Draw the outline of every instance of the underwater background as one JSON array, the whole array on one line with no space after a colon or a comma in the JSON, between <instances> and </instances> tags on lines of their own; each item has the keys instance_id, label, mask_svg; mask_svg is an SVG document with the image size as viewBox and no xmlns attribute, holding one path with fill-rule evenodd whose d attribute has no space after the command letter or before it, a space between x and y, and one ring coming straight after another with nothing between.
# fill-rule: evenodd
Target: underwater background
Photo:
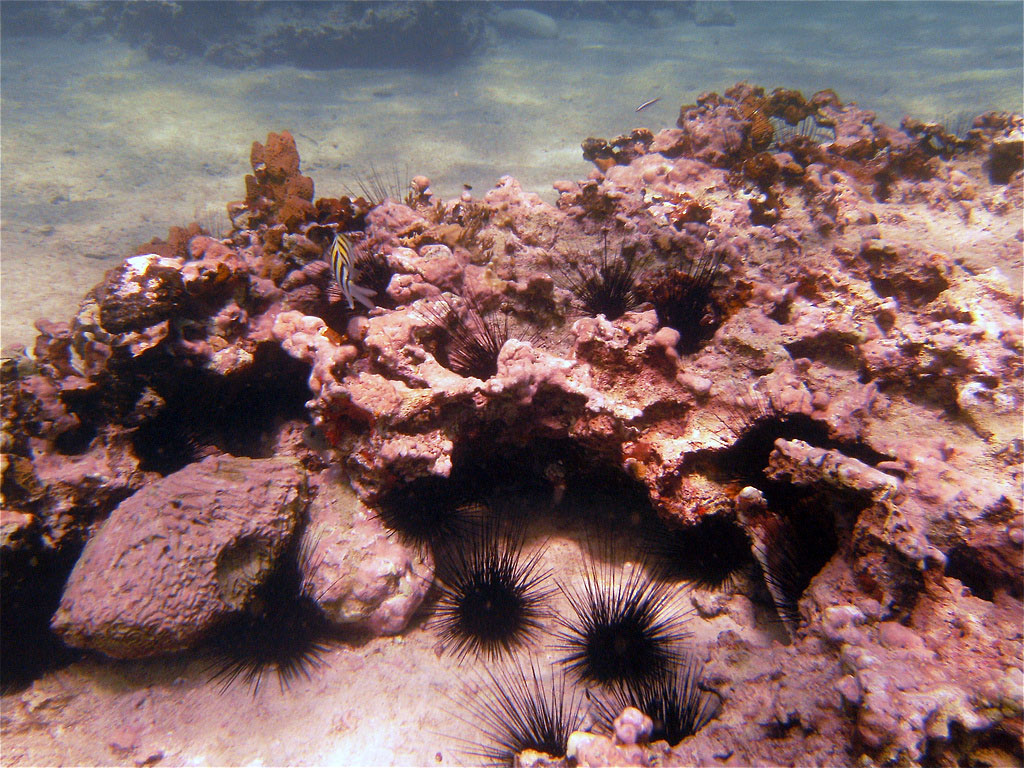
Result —
<instances>
[{"instance_id":1,"label":"underwater background","mask_svg":"<svg viewBox=\"0 0 1024 768\"><path fill-rule=\"evenodd\" d=\"M740 81L812 92L830 88L895 126L903 116L963 123L986 109L1020 110L1022 86L1022 6L1017 2L455 3L378 32L345 29L374 5L363 3L2 3L2 262L3 344L31 342L36 316L63 317L73 310L81 290L138 245L192 220L223 222L224 202L240 198L250 143L273 130L291 129L318 195L338 195L377 173L390 180L424 173L443 197L457 195L467 184L480 194L507 173L550 202L552 181L586 175L579 143L588 136L616 136L637 127L656 129L674 124L680 105ZM654 97L662 99L636 114L635 108ZM517 16L514 9L526 9L544 16Z\"/></svg>"},{"instance_id":2,"label":"underwater background","mask_svg":"<svg viewBox=\"0 0 1024 768\"><path fill-rule=\"evenodd\" d=\"M973 117L992 110L1019 113L1024 109L1024 5L1018 2L460 2L460 3L180 2L0 2L0 345L32 347L36 319L67 320L76 313L85 291L119 269L99 293L106 295L104 310L116 316L119 281L149 267L146 257L123 269L122 259L154 250L145 244L193 221L211 234L228 234L227 203L249 198L243 179L264 157L292 158L287 140L274 133L289 131L301 156L301 173L315 182L311 198L363 195L374 203L409 192L409 179L429 176L429 192L445 201L463 198L446 211L420 187L417 214L431 210L441 218L427 229L431 238L447 226L461 238L485 230L496 254L503 226L521 242L551 237L551 253L563 254L558 238L597 258L615 260L626 252L586 231L591 210L554 235L529 216L545 216L510 184L503 184L489 204L480 201L507 174L569 219L587 200L580 188L561 181L587 179L597 164L584 160L581 144L590 137L608 138L646 127L653 133L676 126L681 105L694 105L705 92L724 92L742 80L767 89L799 89L805 96L831 88L844 104L855 103L897 128L905 116L946 125L949 134L965 136ZM952 153L941 161L960 166L916 191L901 189L885 224L893 238L923 241L922 249L898 251L911 268L890 267L888 245L866 246L857 258L876 259L867 278L877 295L844 294L847 262L813 274L814 259L834 255L822 222L834 212L816 209L807 221L785 220L803 213L800 203L774 212L783 219L776 250L753 253L742 272L736 258L721 273L723 255L691 265L682 282L706 268L720 291L717 320L776 304L766 336L787 333L802 322L796 339L771 374L743 356L778 362L742 335L748 330L737 320L725 335L727 350L697 354L715 328L686 349L656 326L623 320L632 335L625 364L600 345L609 333L594 317L579 327L592 330L593 389L554 389L572 414L581 390L614 403L601 416L616 426L651 419L651 444L628 458L636 467L660 454L689 457L664 473L705 472L724 488L748 479L744 451L763 461L748 473L759 475L775 438L806 440L849 464L868 465L867 482L905 481L916 499L940 499L948 486L964 486L963 519L983 518L989 527L944 540L951 564L934 579L964 583L961 596L949 600L955 620L914 628L915 636L879 608L875 615L859 603L825 614L834 583L837 593L850 586L832 571L817 582L812 623L790 595L789 615L763 579L743 533L726 554L741 563L714 578L692 579L699 590L653 591L668 615L687 613L691 620L666 625L669 639L715 649L716 665L709 682L732 696L733 707L698 748L701 763L743 765L720 734L735 726L750 689L767 698L774 684L789 698L761 719L746 718L750 732L847 757L842 751L848 737L883 763L886 754L934 765L949 741L940 733L915 753L900 740L902 721L915 713L918 702L892 708L893 743L869 748L843 728L857 702L850 683L840 693L842 702L822 723L800 721L817 715L819 681L838 679L834 649L820 637L856 646L860 626L906 667L890 663L911 681L945 670L930 661L917 634L949 637L955 622L974 611L971 653L979 645L1006 662L991 700L1010 701L1019 689L1020 587L998 582L1006 572L1019 573L1006 552L1016 554L1021 541L1019 492L1003 505L971 504L1019 481L1019 343L1013 347L1012 329L993 369L887 369L883 352L849 350L861 340L849 328L828 326L821 339L807 329L819 323L818 308L862 300L899 332L930 319L967 326L976 304L980 323L1003 329L1019 319L1022 260L1012 255L1020 224L998 218L1019 209L1019 169L1009 161L1011 183L992 180L979 159ZM50 365L59 359L65 331L45 325L36 370L17 354L5 354L5 400L33 405L57 399L39 380L49 377L68 389L69 406L89 412L93 396L103 402L90 414L96 421L61 431L60 419L29 407L5 411L3 492L17 510L27 509L21 529L38 535L31 511L67 502L74 514L54 516L46 533L82 531L99 540L103 515L140 518L164 499L158 493L184 493L174 483L193 483L214 459L258 477L275 460L267 454L304 458L318 499L309 515L333 514L380 551L380 561L398 557L395 538L366 532L381 523L400 531L408 510L452 503L421 467L408 470L413 480L384 494L378 510L367 507L367 486L350 489L340 467L364 481L389 473L404 457L391 443L369 458L347 449L373 431L337 403L323 360L337 353L333 372L362 364L349 339L365 340L369 321L343 314L343 320L311 330L295 312L279 323L260 301L285 284L299 307L315 306L328 275L320 252L305 252L298 237L282 246L271 265L256 252L275 253L265 228L219 242L203 238L195 263L221 260L249 287L253 305L230 307L212 317L209 340L184 321L175 330L194 352L219 334L242 347L254 337L271 350L253 363L254 378L239 359L216 358L227 374L184 376L176 389L156 364L151 369L144 355L154 348L163 355L166 338L138 340L142 351L121 369L96 361L90 384L75 381L76 373ZM98 653L56 657L57 648L18 648L37 668L10 689L4 679L2 764L232 765L461 765L480 757L501 763L507 755L494 747L514 708L493 691L515 689L515 681L487 676L494 659L451 650L460 640L453 627L438 621L438 612L458 597L434 592L399 635L378 628L365 637L298 649L299 665L262 678L244 664L233 666L230 654L258 632L252 626L231 627L218 646L167 657L119 660ZM554 670L567 651L580 650L570 639L583 620L573 620L573 600L586 603L586 585L610 577L622 554L612 554L597 544L605 536L633 545L650 532L636 529L640 518L654 517L647 491L626 480L616 460L587 454L582 439L533 435L523 424L537 414L510 406L510 429L526 442L511 449L499 429L459 437L457 480L520 524L530 519L528 535L513 530L511 549L549 578L538 600L551 610L538 618L538 635L563 632L556 651L546 646L527 655ZM523 317L531 299L560 326L543 339L553 369L577 351L568 331L578 309L544 304L553 274L562 294L578 289L594 273L544 264L531 242L521 263L530 279L517 287ZM837 491L818 477L809 499L793 491L796 504L829 506L836 539L813 556L815 570L856 558L870 560L874 553L851 552L854 525L885 527L868 518L883 504L861 487ZM699 187L685 156L675 161L682 179L679 199L661 196L628 158L611 169L621 175L607 183L631 205L634 197L678 217L671 236L698 238L704 206L687 196ZM395 442L449 426L441 422L478 394L461 378L427 360L425 389L435 388L439 409L430 423L396 426ZM1020 745L1007 735L1019 721L1019 708L994 725L971 720L973 709L951 726L955 736L962 722L974 722L985 737L955 739L958 751L998 765L1008 757L1019 762ZM422 372L405 359L399 333L421 321L385 303L369 314L394 331L392 349L381 343L377 364L401 386ZM442 286L472 271L428 238L413 244L422 251L406 255L399 278L426 272ZM78 550L71 546L50 564L11 559L5 519L5 577L21 568L40 579L40 591L57 592ZM386 240L408 223L401 205L383 205L365 227L394 255L397 240ZM445 338L457 313L450 303L434 312L417 330L427 346ZM869 382L856 380L858 364L891 387L892 406L884 416L872 411ZM737 187L719 200L722 216L746 215L746 180L708 182ZM725 404L725 385L765 379L764 398ZM805 240L808 274L817 275L793 290L797 281L784 264ZM976 350L980 360L1000 345L960 328L952 343ZM852 220L869 203L842 198L836 207L873 243L870 221ZM913 568L878 566L878 581L902 586L918 577ZM524 275L502 273L500 282L473 262L480 296L490 284L512 284ZM917 464L889 449L896 436L925 447ZM424 554L408 555L399 589L427 569ZM265 582L291 597L295 576L275 571ZM322 565L310 551L277 553L281 562ZM87 471L100 454L116 470L101 480ZM302 484L280 466L282 497ZM792 664L792 678L779 684L771 666ZM243 612L248 620L261 599L279 608L271 592L251 602ZM963 211L947 189L971 190ZM220 381L240 371L245 385L234 390ZM955 254L936 268L928 248ZM670 506L686 494L669 490L656 503ZM215 438L191 433L187 422L202 422ZM961 672L972 657L941 660ZM555 432L564 426L557 405L549 416ZM631 407L649 408L643 419L621 415ZM233 302L208 286L211 304ZM739 528L712 532L718 546ZM35 606L46 627L54 606ZM947 289L949 306L926 308ZM286 627L308 621L304 614L278 621ZM698 701L700 727L713 707ZM727 104L706 123L717 131ZM238 492L241 507L248 493L274 507L250 488ZM176 349L165 358L176 366L185 356ZM643 402L646 386L664 399ZM783 400L799 389L809 402ZM125 301L125 315L147 307ZM405 303L422 298L413 283ZM793 278L786 292L771 280ZM849 430L841 439L821 425ZM795 640L801 621L815 625ZM935 223L933 240L918 234ZM911 224L899 226L904 203ZM573 706L585 695L572 685ZM724 166L704 168L710 180ZM975 455L984 470L972 475ZM468 567L447 576L454 583ZM647 544L652 562L659 546Z\"/></svg>"}]
</instances>

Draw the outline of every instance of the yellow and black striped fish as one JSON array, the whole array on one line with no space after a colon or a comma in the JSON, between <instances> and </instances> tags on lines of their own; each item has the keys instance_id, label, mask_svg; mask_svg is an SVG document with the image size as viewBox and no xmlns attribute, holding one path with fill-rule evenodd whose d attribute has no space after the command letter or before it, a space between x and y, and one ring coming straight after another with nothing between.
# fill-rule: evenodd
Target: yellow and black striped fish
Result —
<instances>
[{"instance_id":1,"label":"yellow and black striped fish","mask_svg":"<svg viewBox=\"0 0 1024 768\"><path fill-rule=\"evenodd\" d=\"M359 285L355 282L358 278L358 271L355 266L352 241L344 234L339 232L333 239L329 253L329 259L335 277L342 294L347 301L349 309L354 309L356 300L368 309L372 309L375 305L372 299L376 292L372 290Z\"/></svg>"}]
</instances>

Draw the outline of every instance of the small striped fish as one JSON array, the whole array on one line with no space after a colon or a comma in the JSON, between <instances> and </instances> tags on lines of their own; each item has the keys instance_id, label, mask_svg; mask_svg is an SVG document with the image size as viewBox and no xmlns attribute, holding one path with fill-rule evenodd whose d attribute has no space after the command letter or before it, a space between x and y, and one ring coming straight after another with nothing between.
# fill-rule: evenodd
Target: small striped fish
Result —
<instances>
[{"instance_id":1,"label":"small striped fish","mask_svg":"<svg viewBox=\"0 0 1024 768\"><path fill-rule=\"evenodd\" d=\"M360 286L355 282L358 278L358 271L355 267L352 242L344 233L337 233L333 239L329 253L329 260L342 295L347 301L349 309L354 309L356 300L368 309L372 309L375 305L371 298L376 292L370 289Z\"/></svg>"}]
</instances>

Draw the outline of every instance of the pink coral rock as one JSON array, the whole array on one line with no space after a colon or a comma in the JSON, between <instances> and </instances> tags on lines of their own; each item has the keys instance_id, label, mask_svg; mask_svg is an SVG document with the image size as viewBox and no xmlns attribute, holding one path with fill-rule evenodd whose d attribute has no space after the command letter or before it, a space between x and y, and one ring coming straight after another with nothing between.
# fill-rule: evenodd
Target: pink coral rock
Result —
<instances>
[{"instance_id":1,"label":"pink coral rock","mask_svg":"<svg viewBox=\"0 0 1024 768\"><path fill-rule=\"evenodd\" d=\"M328 619L338 626L357 627L375 635L393 635L402 631L423 601L432 582L433 564L429 552L402 544L387 531L340 480L337 472L328 471L318 482L318 492L311 503L305 536L309 550L304 577L307 587Z\"/></svg>"},{"instance_id":2,"label":"pink coral rock","mask_svg":"<svg viewBox=\"0 0 1024 768\"><path fill-rule=\"evenodd\" d=\"M304 507L303 474L291 460L211 457L149 485L118 506L86 547L68 579L52 628L71 646L96 650L117 658L136 658L180 650L197 644L228 612L243 609L286 545Z\"/></svg>"},{"instance_id":3,"label":"pink coral rock","mask_svg":"<svg viewBox=\"0 0 1024 768\"><path fill-rule=\"evenodd\" d=\"M575 733L569 749L580 764L853 764L964 764L1020 761L1023 525L1021 410L1024 302L1015 282L1022 239L1021 117L997 112L979 116L965 139L948 140L938 126L909 121L894 129L827 90L811 96L742 83L681 108L676 127L585 142L596 168L583 179L556 183L557 203L551 206L507 176L480 199L439 200L419 178L407 203L387 200L367 211L359 248L386 263L378 306L354 316L329 298L332 277L322 252L336 231L352 229L339 201L316 203L284 135L254 152L248 221L223 242L199 236L172 257L144 254L112 271L70 324L41 324L34 369L4 389L6 504L36 520L43 532L89 529L82 510L92 468L99 467L100 517L150 479L134 449L142 429L172 408L166 396L177 377L201 371L210 385L266 382L287 369L309 418L268 426L264 444L285 450L315 473L336 464L368 509L395 487L422 477L459 478L460 461L501 461L511 449L548 443L582 455L603 473L624 475L664 520L685 528L716 514L744 526L766 571L790 555L814 562L791 593L753 567L739 581L747 595L694 598L702 621L730 621L708 648L707 684L723 699L720 717L664 755L594 734ZM322 478L315 514L326 570L314 577L336 619L383 633L400 631L431 578L429 559L392 544L355 500L339 501L340 480ZM613 263L626 248L643 257L643 284L673 273L684 285L705 254L715 254L717 269L695 323L707 331L690 350L679 345L689 329L648 303L615 318L583 316L562 268L605 254ZM469 304L509 329L484 380L445 367L445 304L462 319ZM571 463L543 456L539 470L557 502L573 480ZM758 617L767 593L786 606L786 631ZM811 542L789 534L800 519L821 527ZM804 119L814 123L809 136L786 130ZM950 142L943 151L928 151L930 139Z\"/></svg>"}]
</instances>

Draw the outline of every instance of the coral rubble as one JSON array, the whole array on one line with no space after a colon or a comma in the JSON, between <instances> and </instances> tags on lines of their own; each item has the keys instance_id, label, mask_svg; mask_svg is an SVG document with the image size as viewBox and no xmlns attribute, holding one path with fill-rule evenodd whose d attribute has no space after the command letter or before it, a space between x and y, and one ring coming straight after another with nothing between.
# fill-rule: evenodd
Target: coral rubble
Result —
<instances>
[{"instance_id":1,"label":"coral rubble","mask_svg":"<svg viewBox=\"0 0 1024 768\"><path fill-rule=\"evenodd\" d=\"M7 363L3 396L5 525L39 526L53 551L89 539L83 563L112 536L125 509L223 454L287 457L311 477L310 530L320 530L317 582L327 614L379 634L402 631L433 577L430 556L386 539L373 515L337 516L334 499L344 481L372 508L417 483L455 484L481 462L507 466L523 445L536 446L530 470L556 507L572 472L597 466L638 487L661 522L684 530L708 519L735 521L749 539L786 632L755 641L724 631L707 651L706 684L722 701L715 721L659 756L663 764L746 763L938 763L1021 758L1022 610L1022 300L1006 270L1019 268L1022 233L1021 115L984 114L957 140L911 121L893 129L828 90L811 96L739 85L682 108L676 127L583 143L596 169L584 180L556 182L557 203L550 206L506 176L481 199L440 200L421 177L408 201L316 200L287 132L254 145L246 201L232 205L232 238L191 237L187 253L142 253L111 272L70 323L41 323L33 359ZM382 265L377 307L360 316L331 300L331 275L321 258L328 234L357 228L356 247ZM580 278L605 270L608 252L642 263L624 311L593 317L552 275L604 253ZM453 322L473 331L482 318L502 318L488 367L461 367L447 351ZM591 735L569 739L578 760L640 760L646 746ZM70 605L85 576L76 569L64 596ZM225 397L256 392L243 408L229 409ZM683 312L658 300L682 292Z\"/></svg>"}]
</instances>

